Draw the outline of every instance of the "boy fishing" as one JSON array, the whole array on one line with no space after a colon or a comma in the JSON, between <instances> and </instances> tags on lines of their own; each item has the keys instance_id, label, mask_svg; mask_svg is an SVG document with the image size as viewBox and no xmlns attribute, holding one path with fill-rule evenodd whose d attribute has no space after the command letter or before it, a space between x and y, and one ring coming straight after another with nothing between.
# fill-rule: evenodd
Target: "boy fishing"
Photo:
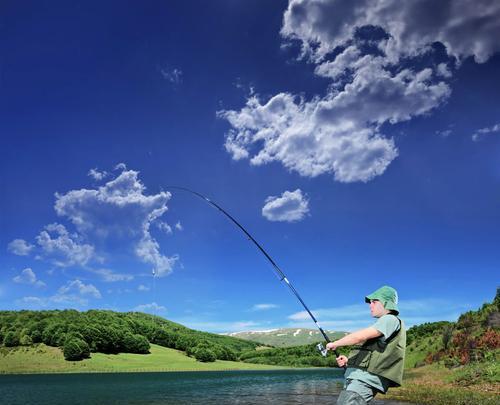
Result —
<instances>
[{"instance_id":1,"label":"boy fishing","mask_svg":"<svg viewBox=\"0 0 500 405\"><path fill-rule=\"evenodd\" d=\"M400 386L402 381L406 343L406 332L403 323L399 317L398 296L395 288L384 286L364 298L369 305L371 315L378 319L372 326L349 334L338 340L328 343L326 347L329 351L344 346L355 346L348 357L342 355L337 358L337 364L341 367L347 367L345 373L345 385L339 396L337 405L360 405L367 404L374 398L377 393L386 393L390 386Z\"/></svg>"}]
</instances>

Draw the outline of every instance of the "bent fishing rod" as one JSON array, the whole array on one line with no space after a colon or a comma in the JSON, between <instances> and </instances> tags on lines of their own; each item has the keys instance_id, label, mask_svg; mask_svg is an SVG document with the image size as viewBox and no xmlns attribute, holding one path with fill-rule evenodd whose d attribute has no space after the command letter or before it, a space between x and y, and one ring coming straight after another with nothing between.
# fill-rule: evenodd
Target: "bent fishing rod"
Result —
<instances>
[{"instance_id":1,"label":"bent fishing rod","mask_svg":"<svg viewBox=\"0 0 500 405\"><path fill-rule=\"evenodd\" d=\"M197 192L184 187L174 186L170 186L165 189L175 189L190 193L200 198L221 212L228 218L251 240L264 256L268 259L280 280L285 282L292 292L300 302L314 322L327 343L331 342L331 341L314 316L291 283L283 272L271 257L264 249L246 229L232 216L220 206L216 203L203 195ZM327 350L320 342L317 347L317 348L325 358L327 354ZM335 357L339 357L337 350L334 350Z\"/></svg>"}]
</instances>

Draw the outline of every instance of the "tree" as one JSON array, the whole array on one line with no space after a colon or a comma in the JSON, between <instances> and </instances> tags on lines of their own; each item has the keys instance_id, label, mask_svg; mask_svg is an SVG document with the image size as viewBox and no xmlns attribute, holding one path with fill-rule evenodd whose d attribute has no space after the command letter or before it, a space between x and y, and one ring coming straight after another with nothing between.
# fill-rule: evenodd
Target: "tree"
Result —
<instances>
[{"instance_id":1,"label":"tree","mask_svg":"<svg viewBox=\"0 0 500 405\"><path fill-rule=\"evenodd\" d=\"M216 360L216 356L214 352L207 348L203 347L199 347L194 350L194 356L198 361L205 362L213 362Z\"/></svg>"},{"instance_id":2,"label":"tree","mask_svg":"<svg viewBox=\"0 0 500 405\"><path fill-rule=\"evenodd\" d=\"M447 350L453 334L454 327L451 323L451 325L448 325L443 328L442 342L445 350Z\"/></svg>"},{"instance_id":3,"label":"tree","mask_svg":"<svg viewBox=\"0 0 500 405\"><path fill-rule=\"evenodd\" d=\"M63 348L63 351L65 359L70 361L81 360L85 358L90 358L90 351L89 347L87 343L81 339L74 338L66 341Z\"/></svg>"},{"instance_id":4,"label":"tree","mask_svg":"<svg viewBox=\"0 0 500 405\"><path fill-rule=\"evenodd\" d=\"M19 344L19 338L17 334L13 331L8 331L10 332L7 332L4 338L3 342L6 347L11 347L18 346Z\"/></svg>"},{"instance_id":5,"label":"tree","mask_svg":"<svg viewBox=\"0 0 500 405\"><path fill-rule=\"evenodd\" d=\"M134 334L127 332L123 339L123 350L130 353L134 353L145 354L149 353L150 345L147 339L143 336L138 334Z\"/></svg>"}]
</instances>

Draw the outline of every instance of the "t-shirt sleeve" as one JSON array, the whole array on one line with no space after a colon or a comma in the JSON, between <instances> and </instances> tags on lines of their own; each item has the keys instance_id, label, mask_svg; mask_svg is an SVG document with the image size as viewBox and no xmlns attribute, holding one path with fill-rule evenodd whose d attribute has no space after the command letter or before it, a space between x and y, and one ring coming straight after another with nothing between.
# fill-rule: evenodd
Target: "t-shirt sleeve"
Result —
<instances>
[{"instance_id":1,"label":"t-shirt sleeve","mask_svg":"<svg viewBox=\"0 0 500 405\"><path fill-rule=\"evenodd\" d=\"M398 318L393 315L389 314L383 316L379 318L373 326L375 329L382 333L384 337L383 339L384 341L391 336L394 332L400 328L400 324Z\"/></svg>"}]
</instances>

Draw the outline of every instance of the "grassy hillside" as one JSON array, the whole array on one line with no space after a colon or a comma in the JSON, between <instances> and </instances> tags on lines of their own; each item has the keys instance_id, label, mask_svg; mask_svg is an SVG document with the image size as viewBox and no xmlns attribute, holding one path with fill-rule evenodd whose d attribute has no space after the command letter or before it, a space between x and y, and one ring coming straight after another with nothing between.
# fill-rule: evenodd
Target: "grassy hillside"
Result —
<instances>
[{"instance_id":1,"label":"grassy hillside","mask_svg":"<svg viewBox=\"0 0 500 405\"><path fill-rule=\"evenodd\" d=\"M193 358L186 356L184 352L155 345L151 345L150 354L133 354L127 353L115 354L93 353L90 358L79 361L66 361L60 348L51 347L42 343L30 346L10 348L0 347L0 373L56 373L107 372L170 371L200 371L262 369L277 369L281 367L267 366L228 361L218 361L207 363L197 361Z\"/></svg>"},{"instance_id":2,"label":"grassy hillside","mask_svg":"<svg viewBox=\"0 0 500 405\"><path fill-rule=\"evenodd\" d=\"M0 311L0 340L5 347L30 346L37 343L43 343L48 346L62 348L66 359L77 360L88 358L91 353L104 353L108 354L127 353L145 354L149 352L150 345L154 344L183 351L201 361L228 360L236 360L241 352L255 350L259 344L231 337L193 330L162 318L142 313L122 313L100 310L81 312L74 310L52 311Z\"/></svg>"},{"instance_id":3,"label":"grassy hillside","mask_svg":"<svg viewBox=\"0 0 500 405\"><path fill-rule=\"evenodd\" d=\"M500 392L500 295L498 289L494 302L484 304L480 309L462 314L456 322L438 322L419 325L409 329L405 363L406 367L403 387L389 390L388 398L414 402L421 404L446 405L450 404L459 405L481 405L498 404Z\"/></svg>"},{"instance_id":4,"label":"grassy hillside","mask_svg":"<svg viewBox=\"0 0 500 405\"><path fill-rule=\"evenodd\" d=\"M267 331L244 331L225 334L226 335L275 347L289 347L305 345L316 343L324 340L321 334L318 330L314 329L281 328ZM337 339L344 336L345 332L326 331L327 335L333 340Z\"/></svg>"}]
</instances>

